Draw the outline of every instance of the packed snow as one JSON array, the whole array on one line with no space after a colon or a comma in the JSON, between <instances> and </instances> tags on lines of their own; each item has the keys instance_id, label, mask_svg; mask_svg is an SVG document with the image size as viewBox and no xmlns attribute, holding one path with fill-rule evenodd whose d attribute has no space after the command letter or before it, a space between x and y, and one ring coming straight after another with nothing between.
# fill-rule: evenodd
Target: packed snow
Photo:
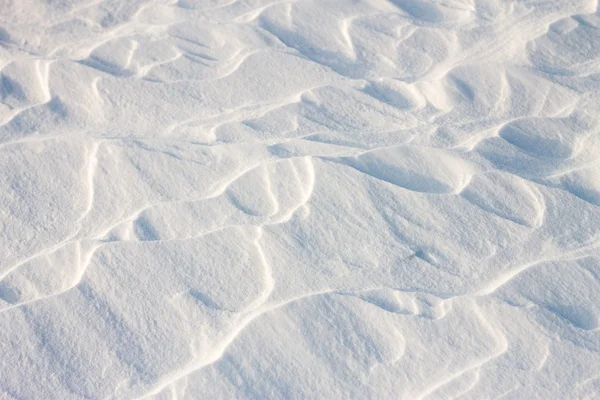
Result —
<instances>
[{"instance_id":1,"label":"packed snow","mask_svg":"<svg viewBox=\"0 0 600 400\"><path fill-rule=\"evenodd\" d=\"M0 399L519 399L600 399L600 10L592 0L0 0Z\"/></svg>"}]
</instances>

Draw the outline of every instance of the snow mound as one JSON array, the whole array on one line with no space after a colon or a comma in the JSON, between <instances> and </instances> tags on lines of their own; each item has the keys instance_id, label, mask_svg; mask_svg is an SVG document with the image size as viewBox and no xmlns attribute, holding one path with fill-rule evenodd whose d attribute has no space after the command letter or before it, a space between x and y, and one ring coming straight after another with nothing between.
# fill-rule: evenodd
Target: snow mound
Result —
<instances>
[{"instance_id":1,"label":"snow mound","mask_svg":"<svg viewBox=\"0 0 600 400\"><path fill-rule=\"evenodd\" d=\"M598 399L600 395L600 38L598 2L587 0L195 0L65 1L21 0L0 2L0 399L484 399Z\"/></svg>"}]
</instances>

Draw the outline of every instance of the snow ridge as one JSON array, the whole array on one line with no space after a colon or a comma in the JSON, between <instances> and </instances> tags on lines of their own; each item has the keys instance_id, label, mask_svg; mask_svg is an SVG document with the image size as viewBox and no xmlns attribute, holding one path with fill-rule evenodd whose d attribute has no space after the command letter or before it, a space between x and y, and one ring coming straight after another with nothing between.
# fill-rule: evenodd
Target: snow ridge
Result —
<instances>
[{"instance_id":1,"label":"snow ridge","mask_svg":"<svg viewBox=\"0 0 600 400\"><path fill-rule=\"evenodd\" d=\"M592 399L600 396L600 138L600 14L597 1L583 0L335 0L208 0L58 1L20 0L0 5L0 399L344 399L348 398L431 399Z\"/></svg>"}]
</instances>

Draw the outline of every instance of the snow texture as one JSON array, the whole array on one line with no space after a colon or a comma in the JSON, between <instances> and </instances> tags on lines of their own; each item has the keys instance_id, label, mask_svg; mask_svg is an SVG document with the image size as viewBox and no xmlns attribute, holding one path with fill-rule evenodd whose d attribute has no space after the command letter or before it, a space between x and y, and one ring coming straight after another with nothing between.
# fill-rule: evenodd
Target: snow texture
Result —
<instances>
[{"instance_id":1,"label":"snow texture","mask_svg":"<svg viewBox=\"0 0 600 400\"><path fill-rule=\"evenodd\" d=\"M600 398L600 13L594 0L4 0L0 2L0 399L43 399L589 399Z\"/></svg>"}]
</instances>

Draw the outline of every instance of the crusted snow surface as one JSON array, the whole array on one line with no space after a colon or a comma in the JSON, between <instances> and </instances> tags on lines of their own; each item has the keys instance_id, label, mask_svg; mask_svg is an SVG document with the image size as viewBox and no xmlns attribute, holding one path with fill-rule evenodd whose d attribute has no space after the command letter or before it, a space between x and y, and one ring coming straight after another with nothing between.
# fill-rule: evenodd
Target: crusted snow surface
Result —
<instances>
[{"instance_id":1,"label":"crusted snow surface","mask_svg":"<svg viewBox=\"0 0 600 400\"><path fill-rule=\"evenodd\" d=\"M8 399L584 399L600 398L600 13L594 0L6 0L0 2L0 399Z\"/></svg>"}]
</instances>

